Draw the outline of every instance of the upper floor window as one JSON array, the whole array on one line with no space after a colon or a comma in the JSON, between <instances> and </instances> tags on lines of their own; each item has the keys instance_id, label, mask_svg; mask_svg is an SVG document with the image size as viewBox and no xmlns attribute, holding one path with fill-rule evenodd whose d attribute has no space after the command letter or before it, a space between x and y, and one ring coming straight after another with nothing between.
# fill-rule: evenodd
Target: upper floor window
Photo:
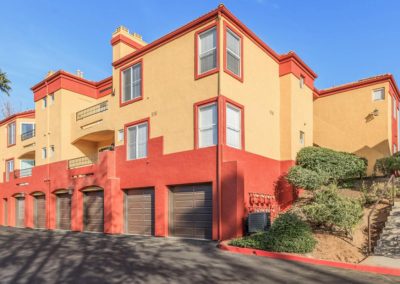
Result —
<instances>
[{"instance_id":1,"label":"upper floor window","mask_svg":"<svg viewBox=\"0 0 400 284\"><path fill-rule=\"evenodd\" d=\"M383 100L385 99L385 88L379 88L381 89L377 89L373 90L372 95L374 101Z\"/></svg>"},{"instance_id":2,"label":"upper floor window","mask_svg":"<svg viewBox=\"0 0 400 284\"><path fill-rule=\"evenodd\" d=\"M215 27L203 32L198 35L199 48L198 53L198 74L202 74L214 69L217 67L217 33Z\"/></svg>"},{"instance_id":3,"label":"upper floor window","mask_svg":"<svg viewBox=\"0 0 400 284\"><path fill-rule=\"evenodd\" d=\"M241 144L241 136L242 132L241 125L241 110L229 104L227 104L226 109L226 141L227 145L236 148L241 149L242 145Z\"/></svg>"},{"instance_id":4,"label":"upper floor window","mask_svg":"<svg viewBox=\"0 0 400 284\"><path fill-rule=\"evenodd\" d=\"M54 157L55 151L55 146L53 145L51 145L49 149L50 151L49 155L50 157L50 158Z\"/></svg>"},{"instance_id":5,"label":"upper floor window","mask_svg":"<svg viewBox=\"0 0 400 284\"><path fill-rule=\"evenodd\" d=\"M16 123L14 122L9 124L8 123L7 130L7 140L8 146L11 146L16 144Z\"/></svg>"},{"instance_id":6,"label":"upper floor window","mask_svg":"<svg viewBox=\"0 0 400 284\"><path fill-rule=\"evenodd\" d=\"M234 74L240 77L241 75L241 38L228 28L226 31L226 68Z\"/></svg>"},{"instance_id":7,"label":"upper floor window","mask_svg":"<svg viewBox=\"0 0 400 284\"><path fill-rule=\"evenodd\" d=\"M142 63L138 63L128 68L122 72L122 89L123 87L122 96L122 103L125 103L140 97L142 96Z\"/></svg>"},{"instance_id":8,"label":"upper floor window","mask_svg":"<svg viewBox=\"0 0 400 284\"><path fill-rule=\"evenodd\" d=\"M30 123L24 122L25 123L21 123L21 134L25 134L28 133L33 132L34 128L35 128L35 124L34 123Z\"/></svg>"},{"instance_id":9,"label":"upper floor window","mask_svg":"<svg viewBox=\"0 0 400 284\"><path fill-rule=\"evenodd\" d=\"M50 105L53 105L55 101L55 99L54 94L50 94L49 96L50 100Z\"/></svg>"},{"instance_id":10,"label":"upper floor window","mask_svg":"<svg viewBox=\"0 0 400 284\"><path fill-rule=\"evenodd\" d=\"M124 140L124 130L122 129L121 128L118 132L118 141L121 142Z\"/></svg>"},{"instance_id":11,"label":"upper floor window","mask_svg":"<svg viewBox=\"0 0 400 284\"><path fill-rule=\"evenodd\" d=\"M301 146L305 146L305 133L302 131L300 131L299 137L299 141Z\"/></svg>"},{"instance_id":12,"label":"upper floor window","mask_svg":"<svg viewBox=\"0 0 400 284\"><path fill-rule=\"evenodd\" d=\"M138 124L127 128L127 159L130 160L138 159L147 157L148 132L148 123L146 122L144 123Z\"/></svg>"},{"instance_id":13,"label":"upper floor window","mask_svg":"<svg viewBox=\"0 0 400 284\"><path fill-rule=\"evenodd\" d=\"M42 159L46 159L47 157L47 149L48 148L44 147L42 149Z\"/></svg>"},{"instance_id":14,"label":"upper floor window","mask_svg":"<svg viewBox=\"0 0 400 284\"><path fill-rule=\"evenodd\" d=\"M6 162L6 181L9 181L10 175L14 170L14 160L9 160L7 161Z\"/></svg>"},{"instance_id":15,"label":"upper floor window","mask_svg":"<svg viewBox=\"0 0 400 284\"><path fill-rule=\"evenodd\" d=\"M44 97L42 100L42 107L44 110L47 106L47 97Z\"/></svg>"},{"instance_id":16,"label":"upper floor window","mask_svg":"<svg viewBox=\"0 0 400 284\"><path fill-rule=\"evenodd\" d=\"M216 145L218 140L218 133L217 135L218 127L218 123L217 106L215 103L213 104L206 105L198 108L198 143L199 147L206 147Z\"/></svg>"},{"instance_id":17,"label":"upper floor window","mask_svg":"<svg viewBox=\"0 0 400 284\"><path fill-rule=\"evenodd\" d=\"M305 77L304 76L300 76L299 83L300 88L303 88L304 87Z\"/></svg>"}]
</instances>

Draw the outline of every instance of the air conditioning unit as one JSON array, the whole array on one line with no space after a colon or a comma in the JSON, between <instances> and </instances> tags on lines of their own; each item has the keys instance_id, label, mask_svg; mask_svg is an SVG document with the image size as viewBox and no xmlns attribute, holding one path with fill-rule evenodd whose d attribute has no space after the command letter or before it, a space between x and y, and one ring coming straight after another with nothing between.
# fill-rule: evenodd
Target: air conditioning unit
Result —
<instances>
[{"instance_id":1,"label":"air conditioning unit","mask_svg":"<svg viewBox=\"0 0 400 284\"><path fill-rule=\"evenodd\" d=\"M268 212L253 212L255 213L250 213L248 216L248 233L254 233L258 232L267 231L270 226L270 213Z\"/></svg>"}]
</instances>

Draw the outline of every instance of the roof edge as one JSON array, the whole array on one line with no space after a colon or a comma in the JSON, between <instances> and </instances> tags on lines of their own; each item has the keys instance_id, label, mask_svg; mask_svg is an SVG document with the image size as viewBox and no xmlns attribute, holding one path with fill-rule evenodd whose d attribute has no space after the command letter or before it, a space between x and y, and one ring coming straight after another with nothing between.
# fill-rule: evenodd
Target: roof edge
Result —
<instances>
[{"instance_id":1,"label":"roof edge","mask_svg":"<svg viewBox=\"0 0 400 284\"><path fill-rule=\"evenodd\" d=\"M9 116L1 120L0 121L0 126L3 125L9 121L17 118L24 117L31 115L35 115L35 110L33 109L29 110L28 110L16 113Z\"/></svg>"}]
</instances>

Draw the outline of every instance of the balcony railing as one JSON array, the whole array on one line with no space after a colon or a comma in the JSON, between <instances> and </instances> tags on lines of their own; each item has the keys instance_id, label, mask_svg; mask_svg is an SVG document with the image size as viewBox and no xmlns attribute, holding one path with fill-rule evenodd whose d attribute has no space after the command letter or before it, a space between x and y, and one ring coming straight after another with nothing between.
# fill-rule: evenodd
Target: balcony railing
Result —
<instances>
[{"instance_id":1,"label":"balcony railing","mask_svg":"<svg viewBox=\"0 0 400 284\"><path fill-rule=\"evenodd\" d=\"M104 112L108 110L108 101L105 101L100 103L82 110L77 112L76 115L76 121L78 121L96 114L99 113Z\"/></svg>"},{"instance_id":2,"label":"balcony railing","mask_svg":"<svg viewBox=\"0 0 400 284\"><path fill-rule=\"evenodd\" d=\"M98 158L97 155L96 156L92 156L90 157L86 156L73 159L70 159L68 162L68 168L71 169L77 168L94 164L96 163Z\"/></svg>"},{"instance_id":3,"label":"balcony railing","mask_svg":"<svg viewBox=\"0 0 400 284\"><path fill-rule=\"evenodd\" d=\"M31 138L35 136L35 129L33 129L33 130L25 132L21 134L21 141L23 141Z\"/></svg>"},{"instance_id":4,"label":"balcony railing","mask_svg":"<svg viewBox=\"0 0 400 284\"><path fill-rule=\"evenodd\" d=\"M25 177L32 176L32 168L28 168L24 169L14 170L14 177L16 178L20 178Z\"/></svg>"}]
</instances>

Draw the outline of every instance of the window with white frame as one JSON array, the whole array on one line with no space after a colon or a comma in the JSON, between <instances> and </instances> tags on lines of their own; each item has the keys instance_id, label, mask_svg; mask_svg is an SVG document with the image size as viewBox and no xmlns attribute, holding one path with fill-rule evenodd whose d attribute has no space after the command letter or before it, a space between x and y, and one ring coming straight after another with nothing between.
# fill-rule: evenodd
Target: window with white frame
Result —
<instances>
[{"instance_id":1,"label":"window with white frame","mask_svg":"<svg viewBox=\"0 0 400 284\"><path fill-rule=\"evenodd\" d=\"M128 68L122 72L122 83L123 87L122 102L124 103L133 100L142 96L142 63L138 63Z\"/></svg>"},{"instance_id":2,"label":"window with white frame","mask_svg":"<svg viewBox=\"0 0 400 284\"><path fill-rule=\"evenodd\" d=\"M226 68L233 73L238 76L241 76L241 38L234 33L234 32L229 29L227 29L226 38L226 64L227 64Z\"/></svg>"},{"instance_id":3,"label":"window with white frame","mask_svg":"<svg viewBox=\"0 0 400 284\"><path fill-rule=\"evenodd\" d=\"M16 142L16 123L14 122L9 124L8 123L7 130L7 141L8 145L14 145Z\"/></svg>"},{"instance_id":4,"label":"window with white frame","mask_svg":"<svg viewBox=\"0 0 400 284\"><path fill-rule=\"evenodd\" d=\"M47 97L44 97L42 100L42 107L44 110L47 106Z\"/></svg>"},{"instance_id":5,"label":"window with white frame","mask_svg":"<svg viewBox=\"0 0 400 284\"><path fill-rule=\"evenodd\" d=\"M9 181L10 175L12 172L13 174L14 168L14 160L9 160L7 161L6 162L6 181Z\"/></svg>"},{"instance_id":6,"label":"window with white frame","mask_svg":"<svg viewBox=\"0 0 400 284\"><path fill-rule=\"evenodd\" d=\"M303 88L304 86L305 77L304 76L300 76L299 82L300 88Z\"/></svg>"},{"instance_id":7,"label":"window with white frame","mask_svg":"<svg viewBox=\"0 0 400 284\"><path fill-rule=\"evenodd\" d=\"M35 165L35 161L30 159L22 159L24 160L20 160L20 176L22 177L27 176L31 176L32 174L32 169Z\"/></svg>"},{"instance_id":8,"label":"window with white frame","mask_svg":"<svg viewBox=\"0 0 400 284\"><path fill-rule=\"evenodd\" d=\"M226 141L227 145L236 148L241 149L242 145L241 144L241 111L240 109L229 104L227 104L226 109Z\"/></svg>"},{"instance_id":9,"label":"window with white frame","mask_svg":"<svg viewBox=\"0 0 400 284\"><path fill-rule=\"evenodd\" d=\"M377 89L373 90L372 94L373 100L374 101L384 100L385 98L385 88L379 88L381 89Z\"/></svg>"},{"instance_id":10,"label":"window with white frame","mask_svg":"<svg viewBox=\"0 0 400 284\"><path fill-rule=\"evenodd\" d=\"M121 128L118 132L118 141L120 142L124 141L124 130L122 129Z\"/></svg>"},{"instance_id":11,"label":"window with white frame","mask_svg":"<svg viewBox=\"0 0 400 284\"><path fill-rule=\"evenodd\" d=\"M22 123L21 124L21 135L24 134L32 133L35 128L35 124L34 123L24 122Z\"/></svg>"},{"instance_id":12,"label":"window with white frame","mask_svg":"<svg viewBox=\"0 0 400 284\"><path fill-rule=\"evenodd\" d=\"M142 123L137 125L131 126L127 128L127 159L130 160L138 159L147 157L148 132L148 122Z\"/></svg>"},{"instance_id":13,"label":"window with white frame","mask_svg":"<svg viewBox=\"0 0 400 284\"><path fill-rule=\"evenodd\" d=\"M50 105L53 105L55 101L55 99L54 94L50 94L49 96L50 100Z\"/></svg>"},{"instance_id":14,"label":"window with white frame","mask_svg":"<svg viewBox=\"0 0 400 284\"><path fill-rule=\"evenodd\" d=\"M206 105L198 108L198 145L201 149L201 147L206 147L216 145L218 140L218 136L217 132L218 128L218 123L217 106L215 103L213 104Z\"/></svg>"},{"instance_id":15,"label":"window with white frame","mask_svg":"<svg viewBox=\"0 0 400 284\"><path fill-rule=\"evenodd\" d=\"M47 157L47 149L48 148L44 147L42 149L42 159L46 159Z\"/></svg>"},{"instance_id":16,"label":"window with white frame","mask_svg":"<svg viewBox=\"0 0 400 284\"><path fill-rule=\"evenodd\" d=\"M305 132L301 131L300 130L299 137L299 141L301 146L305 146Z\"/></svg>"},{"instance_id":17,"label":"window with white frame","mask_svg":"<svg viewBox=\"0 0 400 284\"><path fill-rule=\"evenodd\" d=\"M198 73L201 74L216 68L217 64L217 46L216 44L217 40L216 31L216 27L206 31L198 35L198 39L199 43L198 44Z\"/></svg>"},{"instance_id":18,"label":"window with white frame","mask_svg":"<svg viewBox=\"0 0 400 284\"><path fill-rule=\"evenodd\" d=\"M50 158L54 157L55 151L55 146L53 145L52 144L49 148L49 156Z\"/></svg>"}]
</instances>

